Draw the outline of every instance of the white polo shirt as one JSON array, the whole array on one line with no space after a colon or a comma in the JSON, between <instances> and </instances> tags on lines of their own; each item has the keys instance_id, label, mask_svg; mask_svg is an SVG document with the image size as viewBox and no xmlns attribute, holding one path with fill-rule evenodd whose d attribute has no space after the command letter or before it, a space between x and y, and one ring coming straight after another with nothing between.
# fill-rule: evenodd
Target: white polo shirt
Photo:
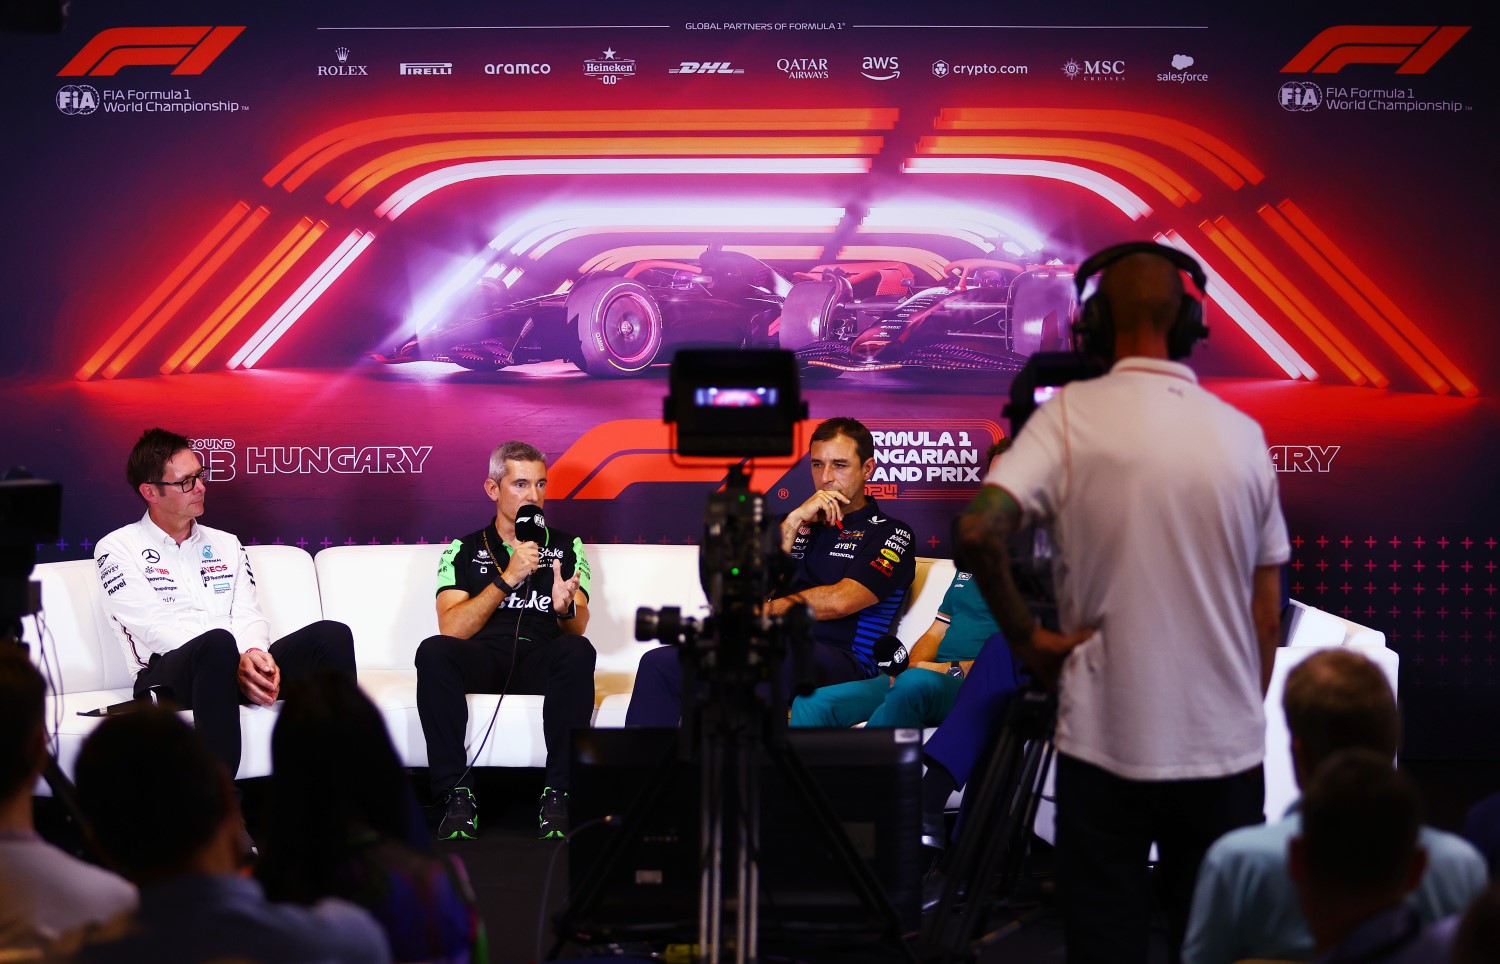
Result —
<instances>
[{"instance_id":1,"label":"white polo shirt","mask_svg":"<svg viewBox=\"0 0 1500 964\"><path fill-rule=\"evenodd\" d=\"M1260 660L1251 608L1254 569L1287 562L1290 551L1275 474L1259 424L1200 387L1191 368L1171 361L1132 357L1117 362L1106 376L1067 385L1035 413L985 480L1012 493L1028 520L1050 525L1055 546L1055 579L1062 630L1096 627L1098 632L1069 655L1061 676L1056 746L1061 751L1124 778L1144 781L1213 778L1240 772L1262 761L1264 737Z\"/></svg>"},{"instance_id":2,"label":"white polo shirt","mask_svg":"<svg viewBox=\"0 0 1500 964\"><path fill-rule=\"evenodd\" d=\"M206 631L223 628L233 634L240 652L269 645L270 625L259 606L253 573L243 546L233 534L195 522L187 539L180 545L151 521L149 512L138 521L112 532L97 542L94 555L106 613L129 667L136 672L148 665L151 654L167 653Z\"/></svg>"}]
</instances>

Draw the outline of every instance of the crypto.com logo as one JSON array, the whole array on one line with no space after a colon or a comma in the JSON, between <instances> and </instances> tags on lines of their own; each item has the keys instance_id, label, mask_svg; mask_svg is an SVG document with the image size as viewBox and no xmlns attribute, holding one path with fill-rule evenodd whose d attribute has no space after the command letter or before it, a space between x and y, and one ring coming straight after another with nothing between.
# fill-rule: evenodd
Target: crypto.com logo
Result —
<instances>
[{"instance_id":1,"label":"crypto.com logo","mask_svg":"<svg viewBox=\"0 0 1500 964\"><path fill-rule=\"evenodd\" d=\"M104 30L87 43L79 53L60 70L58 76L113 76L122 68L130 66L173 66L172 75L199 75L245 30L244 26L220 26L216 27L121 27Z\"/></svg>"},{"instance_id":2,"label":"crypto.com logo","mask_svg":"<svg viewBox=\"0 0 1500 964\"><path fill-rule=\"evenodd\" d=\"M1328 28L1321 32L1280 70L1284 73L1337 73L1350 64L1398 64L1396 74L1424 74L1469 30L1469 26L1394 26L1343 25Z\"/></svg>"}]
</instances>

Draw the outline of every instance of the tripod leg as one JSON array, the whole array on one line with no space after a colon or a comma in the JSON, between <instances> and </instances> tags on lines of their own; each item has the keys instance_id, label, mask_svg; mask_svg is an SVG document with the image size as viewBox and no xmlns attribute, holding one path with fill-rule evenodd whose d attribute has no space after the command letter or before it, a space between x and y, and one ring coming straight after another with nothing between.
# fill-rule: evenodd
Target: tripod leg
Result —
<instances>
[{"instance_id":1,"label":"tripod leg","mask_svg":"<svg viewBox=\"0 0 1500 964\"><path fill-rule=\"evenodd\" d=\"M913 950L903 938L899 914L889 901L876 878L860 857L840 827L827 800L813 781L804 764L788 746L768 744L767 749L773 761L791 786L797 798L811 815L824 840L833 850L836 861L845 873L861 903L872 915L885 921L884 936L900 949L904 957L913 962L917 960Z\"/></svg>"}]
</instances>

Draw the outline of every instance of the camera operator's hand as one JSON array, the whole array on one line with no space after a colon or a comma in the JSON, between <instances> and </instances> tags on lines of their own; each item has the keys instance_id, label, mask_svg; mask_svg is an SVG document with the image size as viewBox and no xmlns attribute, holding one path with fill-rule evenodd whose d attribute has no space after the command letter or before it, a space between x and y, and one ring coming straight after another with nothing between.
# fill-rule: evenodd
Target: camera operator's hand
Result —
<instances>
[{"instance_id":1,"label":"camera operator's hand","mask_svg":"<svg viewBox=\"0 0 1500 964\"><path fill-rule=\"evenodd\" d=\"M1028 643L1021 645L1013 645L1012 649L1035 678L1049 690L1055 689L1065 659L1072 650L1092 637L1095 631L1091 628L1064 634L1058 633L1036 625Z\"/></svg>"}]
</instances>

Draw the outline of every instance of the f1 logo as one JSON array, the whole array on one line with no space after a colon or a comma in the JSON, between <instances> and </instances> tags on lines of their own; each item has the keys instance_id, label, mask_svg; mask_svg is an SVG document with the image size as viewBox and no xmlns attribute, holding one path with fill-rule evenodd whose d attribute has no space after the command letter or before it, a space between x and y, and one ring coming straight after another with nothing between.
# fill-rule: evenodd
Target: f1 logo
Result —
<instances>
[{"instance_id":1,"label":"f1 logo","mask_svg":"<svg viewBox=\"0 0 1500 964\"><path fill-rule=\"evenodd\" d=\"M1336 73L1351 64L1399 64L1396 74L1424 74L1469 30L1469 26L1385 26L1341 25L1323 30L1280 70L1284 73Z\"/></svg>"},{"instance_id":2,"label":"f1 logo","mask_svg":"<svg viewBox=\"0 0 1500 964\"><path fill-rule=\"evenodd\" d=\"M82 50L59 71L59 76L114 76L122 67L156 65L173 67L172 75L199 75L245 30L244 26L219 26L215 27L121 27L104 30L87 43Z\"/></svg>"}]
</instances>

